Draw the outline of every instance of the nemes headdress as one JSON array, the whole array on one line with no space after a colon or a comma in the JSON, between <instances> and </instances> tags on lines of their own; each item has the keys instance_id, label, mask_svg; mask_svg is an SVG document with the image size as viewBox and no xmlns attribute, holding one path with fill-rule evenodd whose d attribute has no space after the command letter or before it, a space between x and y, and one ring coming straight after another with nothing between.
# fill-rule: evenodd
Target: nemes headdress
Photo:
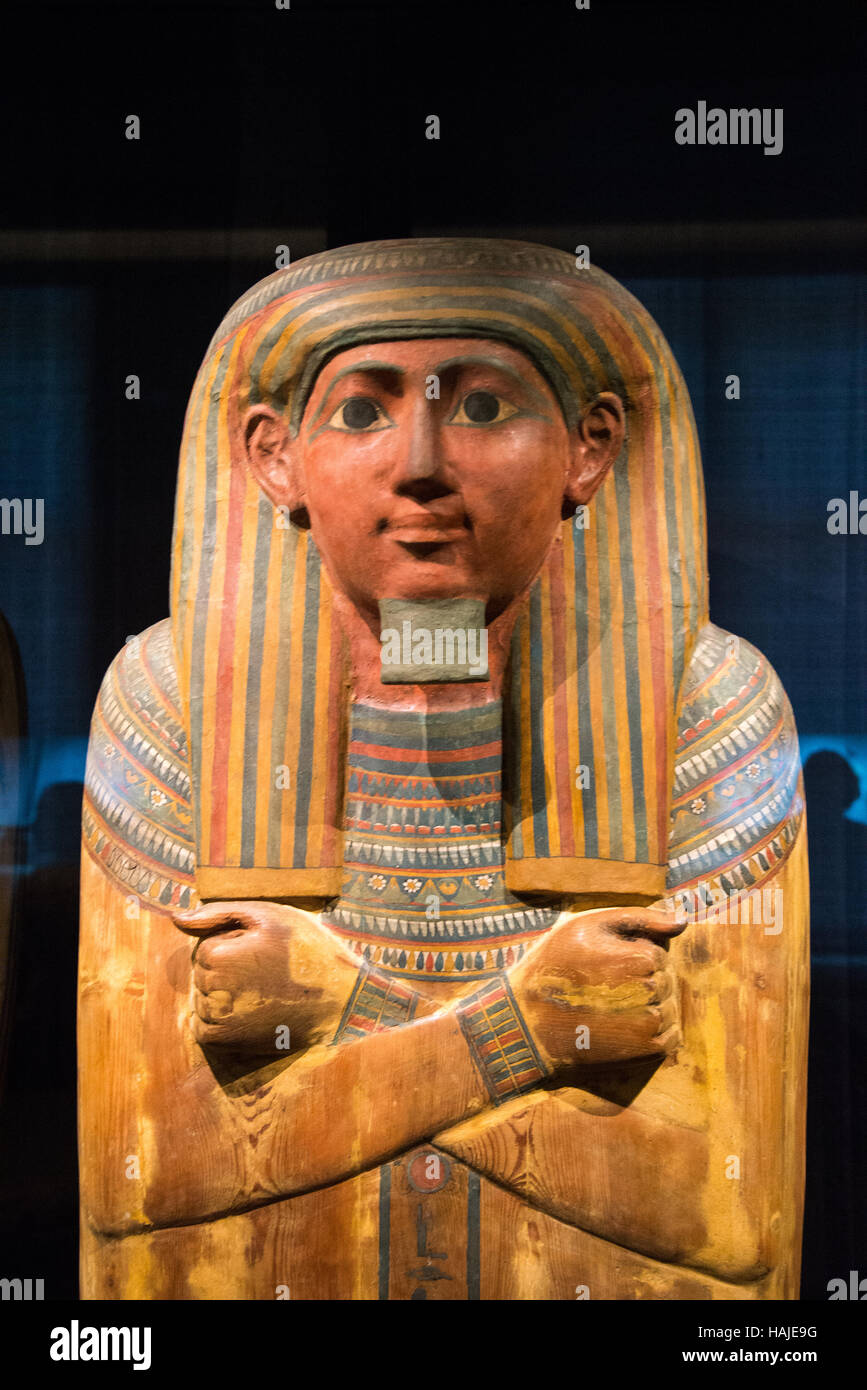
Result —
<instances>
[{"instance_id":1,"label":"nemes headdress","mask_svg":"<svg viewBox=\"0 0 867 1390\"><path fill-rule=\"evenodd\" d=\"M189 402L181 453L173 550L171 619L182 706L189 742L198 891L203 898L327 898L339 895L345 735L350 689L330 583L310 534L298 528L263 495L247 468L240 423L248 406L263 402L278 408L296 432L316 373L334 353L362 343L448 336L499 339L523 351L549 380L570 425L602 390L616 391L627 407L627 441L587 512L566 520L522 607L513 637L504 719L507 885L515 893L663 895L679 691L699 631L707 619L704 507L699 451L688 392L669 348L654 320L622 286L597 268L578 269L566 253L519 242L476 239L423 239L362 244L312 256L267 278L242 297L227 315L208 349Z\"/></svg>"}]
</instances>

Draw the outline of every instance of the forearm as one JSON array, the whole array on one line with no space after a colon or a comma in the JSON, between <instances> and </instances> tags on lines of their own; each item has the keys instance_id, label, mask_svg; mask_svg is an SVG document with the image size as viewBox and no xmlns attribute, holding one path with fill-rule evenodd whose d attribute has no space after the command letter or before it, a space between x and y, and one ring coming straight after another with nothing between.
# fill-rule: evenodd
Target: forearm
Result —
<instances>
[{"instance_id":1,"label":"forearm","mask_svg":"<svg viewBox=\"0 0 867 1390\"><path fill-rule=\"evenodd\" d=\"M241 1210L345 1180L484 1110L498 1094L515 1094L537 1083L543 1074L530 1057L521 1069L504 1073L496 1040L511 1043L522 1022L507 991L494 984L457 1006L429 1013L435 1006L418 1000L418 1012L427 1014L385 1029L347 1040L347 1020L357 1016L351 1007L340 1023L341 1042L312 1047L275 1073L275 1064L219 1084L214 1071L203 1059L186 1072L170 1103L168 1096L160 1117L159 1164L151 1169L144 1206L147 1226L178 1225ZM189 1138L208 1134L207 1160L190 1165L199 1148ZM480 1041L493 1038L495 1059L481 1062Z\"/></svg>"},{"instance_id":2,"label":"forearm","mask_svg":"<svg viewBox=\"0 0 867 1390\"><path fill-rule=\"evenodd\" d=\"M262 1103L275 1118L253 1156L258 1181L269 1194L293 1193L331 1184L376 1165L462 1119L478 1114L489 1101L482 1081L473 1063L455 1012L445 1012L335 1048L313 1048L281 1076L262 1090Z\"/></svg>"},{"instance_id":3,"label":"forearm","mask_svg":"<svg viewBox=\"0 0 867 1390\"><path fill-rule=\"evenodd\" d=\"M493 1102L526 1091L540 1082L545 1071L530 1041L516 1001L503 981L491 981L455 1006L430 1012L435 1006L421 999L408 1007L426 1015L388 1029L383 1020L393 999L389 980L374 973L366 978L345 1012L338 1035L345 1038L349 1021L374 1017L383 989L388 996L375 1027L383 1029L338 1045L313 1048L257 1092L254 1109L259 1133L251 1151L256 1193L263 1200L331 1184L372 1167L443 1130L479 1114ZM266 1113L272 1122L261 1124Z\"/></svg>"},{"instance_id":4,"label":"forearm","mask_svg":"<svg viewBox=\"0 0 867 1390\"><path fill-rule=\"evenodd\" d=\"M758 1234L758 1213L750 1209L742 1182L724 1180L726 1150L745 1149L742 1138L721 1130L713 1115L696 1113L696 1127L673 1120L664 1111L657 1115L607 1102L587 1092L571 1089L554 1092L542 1091L435 1136L435 1145L563 1222L657 1260L708 1271L720 1279L739 1284L761 1278L769 1268L769 1254ZM532 1173L514 1161L520 1153L533 1153ZM713 1182L710 1173L718 1167L721 1182Z\"/></svg>"}]
</instances>

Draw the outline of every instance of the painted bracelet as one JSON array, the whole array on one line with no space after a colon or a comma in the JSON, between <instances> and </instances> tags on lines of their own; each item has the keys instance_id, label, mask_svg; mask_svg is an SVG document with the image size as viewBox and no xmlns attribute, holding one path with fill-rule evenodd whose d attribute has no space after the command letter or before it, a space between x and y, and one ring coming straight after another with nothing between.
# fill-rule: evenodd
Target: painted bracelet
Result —
<instances>
[{"instance_id":1,"label":"painted bracelet","mask_svg":"<svg viewBox=\"0 0 867 1390\"><path fill-rule=\"evenodd\" d=\"M332 1043L352 1041L374 1033L386 1031L409 1021L414 1017L419 997L410 987L372 969L366 961L362 964Z\"/></svg>"},{"instance_id":2,"label":"painted bracelet","mask_svg":"<svg viewBox=\"0 0 867 1390\"><path fill-rule=\"evenodd\" d=\"M506 978L501 977L484 986L459 1004L456 1011L474 1062L484 1081L493 1102L497 1104L534 1086L549 1074L541 1059Z\"/></svg>"}]
</instances>

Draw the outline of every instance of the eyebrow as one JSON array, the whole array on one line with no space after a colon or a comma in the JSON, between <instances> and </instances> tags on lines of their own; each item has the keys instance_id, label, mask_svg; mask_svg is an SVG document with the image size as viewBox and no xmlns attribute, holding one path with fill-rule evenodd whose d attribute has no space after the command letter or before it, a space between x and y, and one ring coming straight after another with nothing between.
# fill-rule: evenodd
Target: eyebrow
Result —
<instances>
[{"instance_id":1,"label":"eyebrow","mask_svg":"<svg viewBox=\"0 0 867 1390\"><path fill-rule=\"evenodd\" d=\"M327 404L333 389L342 378L348 375L354 375L365 372L376 375L389 374L401 378L406 375L404 368L392 363L365 360L354 364L346 366L335 373L327 388L320 404L307 428L312 430Z\"/></svg>"},{"instance_id":2,"label":"eyebrow","mask_svg":"<svg viewBox=\"0 0 867 1390\"><path fill-rule=\"evenodd\" d=\"M488 366L504 373L512 378L525 390L529 393L540 408L546 411L550 410L551 404L517 368L497 357L490 357L480 354L468 354L447 359L438 364L434 369L434 374L439 375L456 366L475 365Z\"/></svg>"}]
</instances>

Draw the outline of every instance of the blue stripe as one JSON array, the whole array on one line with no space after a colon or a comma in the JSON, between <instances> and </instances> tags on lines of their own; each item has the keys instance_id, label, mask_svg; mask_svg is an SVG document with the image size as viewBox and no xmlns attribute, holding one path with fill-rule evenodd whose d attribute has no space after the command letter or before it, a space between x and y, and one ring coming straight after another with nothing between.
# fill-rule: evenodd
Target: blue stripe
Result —
<instances>
[{"instance_id":1,"label":"blue stripe","mask_svg":"<svg viewBox=\"0 0 867 1390\"><path fill-rule=\"evenodd\" d=\"M206 664L204 658L212 565L212 560L217 540L216 480L217 473L219 409L217 403L227 374L230 352L227 348L222 357L210 394L205 396L209 406L206 424L206 483L201 537L198 541L202 557L196 591L191 669L190 710L190 738L192 785L198 789L201 784L202 728L202 710ZM196 820L196 843L199 848L202 842L202 814L201 797L197 794L192 797Z\"/></svg>"},{"instance_id":2,"label":"blue stripe","mask_svg":"<svg viewBox=\"0 0 867 1390\"><path fill-rule=\"evenodd\" d=\"M385 1164L380 1170L379 1217L379 1254L378 1277L378 1296L381 1301L388 1301L390 1281L390 1203L391 1181L391 1164Z\"/></svg>"},{"instance_id":3,"label":"blue stripe","mask_svg":"<svg viewBox=\"0 0 867 1390\"><path fill-rule=\"evenodd\" d=\"M405 776L417 776L431 780L436 780L498 773L502 765L499 753L458 763L450 762L441 764L429 753L426 761L424 751L420 752L418 759L394 761L390 759L386 762L379 758L358 753L353 750L349 754L348 769L350 774L354 769L375 772L382 777ZM352 793L360 799L364 799L364 793Z\"/></svg>"},{"instance_id":4,"label":"blue stripe","mask_svg":"<svg viewBox=\"0 0 867 1390\"><path fill-rule=\"evenodd\" d=\"M255 863L255 850L257 751L260 734L261 675L262 671L266 613L267 581L274 513L270 505L262 497L259 509L253 571L253 600L251 617L247 680L243 775L242 830L240 863L244 867L252 867Z\"/></svg>"},{"instance_id":5,"label":"blue stripe","mask_svg":"<svg viewBox=\"0 0 867 1390\"><path fill-rule=\"evenodd\" d=\"M589 651L589 636L587 616L586 553L585 530L575 528L575 543L574 582L576 599L575 608L575 621L577 648L577 678L579 749L581 762L590 769L590 786L581 789L582 805L584 816L584 834L583 847L576 844L575 852L578 857L595 857L598 852L598 803L595 782L594 747L587 666ZM591 524L597 524L595 511L590 518ZM571 775L577 776L575 769L570 769ZM568 574L563 579L568 582Z\"/></svg>"},{"instance_id":6,"label":"blue stripe","mask_svg":"<svg viewBox=\"0 0 867 1390\"><path fill-rule=\"evenodd\" d=\"M480 1177L478 1173L470 1169L468 1173L467 1217L467 1301L480 1301Z\"/></svg>"},{"instance_id":7,"label":"blue stripe","mask_svg":"<svg viewBox=\"0 0 867 1390\"><path fill-rule=\"evenodd\" d=\"M302 670L311 677L302 683L299 734L294 850L293 865L305 867L307 860L307 839L311 792L316 693L315 686L316 654L319 625L320 569L318 553L308 546L306 561L305 605L302 641Z\"/></svg>"},{"instance_id":8,"label":"blue stripe","mask_svg":"<svg viewBox=\"0 0 867 1390\"><path fill-rule=\"evenodd\" d=\"M541 583L537 580L532 589L529 606L530 628L530 689L531 723L534 744L531 762L531 797L536 857L543 858L550 856L548 829L548 807L544 764L543 711L544 696L542 666L543 651L541 637Z\"/></svg>"}]
</instances>

